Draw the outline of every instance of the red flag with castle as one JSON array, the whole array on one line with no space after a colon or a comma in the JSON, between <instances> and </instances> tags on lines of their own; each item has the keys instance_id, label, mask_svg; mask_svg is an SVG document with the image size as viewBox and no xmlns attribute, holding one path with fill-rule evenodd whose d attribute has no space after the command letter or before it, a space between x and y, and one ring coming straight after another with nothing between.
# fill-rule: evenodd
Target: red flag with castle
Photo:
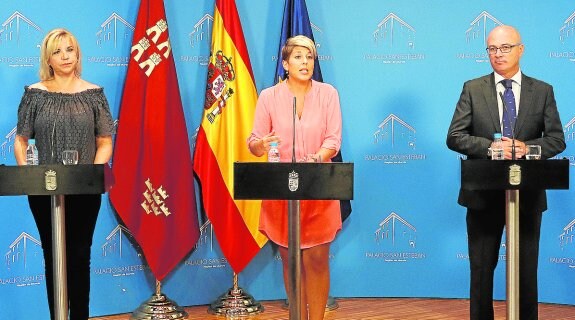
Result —
<instances>
[{"instance_id":1,"label":"red flag with castle","mask_svg":"<svg viewBox=\"0 0 575 320\"><path fill-rule=\"evenodd\" d=\"M148 264L157 280L162 280L191 250L200 236L196 208L192 163L187 130L179 90L177 76L170 41L163 0L141 0L133 39L127 76L123 92L112 168L116 182L110 192L110 197L114 207L142 249Z\"/></svg>"}]
</instances>

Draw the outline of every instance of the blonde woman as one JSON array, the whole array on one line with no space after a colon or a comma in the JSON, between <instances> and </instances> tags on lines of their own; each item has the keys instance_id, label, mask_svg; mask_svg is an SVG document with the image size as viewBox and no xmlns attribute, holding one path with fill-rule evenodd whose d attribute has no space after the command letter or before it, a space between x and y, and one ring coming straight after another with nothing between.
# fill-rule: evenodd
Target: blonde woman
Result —
<instances>
[{"instance_id":1,"label":"blonde woman","mask_svg":"<svg viewBox=\"0 0 575 320\"><path fill-rule=\"evenodd\" d=\"M40 81L26 87L18 109L18 122L14 148L17 165L27 165L25 152L29 139L35 139L39 154L39 164L53 164L62 163L62 151L67 150L78 150L80 164L102 164L108 162L112 154L112 136L114 128L107 100L101 88L81 78L81 52L77 39L66 29L54 29L47 34L42 43L40 55ZM101 195L72 195L66 197L66 251L68 267L69 319L89 319L90 264L90 248L101 201ZM45 262L47 292L51 318L54 319L53 267L51 228L51 205L49 196L29 196L28 201L40 235Z\"/></svg>"}]
</instances>

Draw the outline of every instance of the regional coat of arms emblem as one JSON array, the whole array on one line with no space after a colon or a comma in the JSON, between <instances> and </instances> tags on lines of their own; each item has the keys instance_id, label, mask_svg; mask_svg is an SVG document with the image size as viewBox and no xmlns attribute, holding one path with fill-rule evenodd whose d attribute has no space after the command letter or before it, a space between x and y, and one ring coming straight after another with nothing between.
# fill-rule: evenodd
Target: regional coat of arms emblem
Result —
<instances>
[{"instance_id":1,"label":"regional coat of arms emblem","mask_svg":"<svg viewBox=\"0 0 575 320\"><path fill-rule=\"evenodd\" d=\"M293 192L297 191L299 186L299 175L297 172L293 171L289 173L289 178L288 182L289 190Z\"/></svg>"},{"instance_id":2,"label":"regional coat of arms emblem","mask_svg":"<svg viewBox=\"0 0 575 320\"><path fill-rule=\"evenodd\" d=\"M509 167L509 181L510 185L514 185L515 186L520 184L521 182L521 167L518 165L514 164Z\"/></svg>"},{"instance_id":3,"label":"regional coat of arms emblem","mask_svg":"<svg viewBox=\"0 0 575 320\"><path fill-rule=\"evenodd\" d=\"M53 191L57 189L57 175L56 171L52 170L47 170L49 171L45 171L45 189L48 191Z\"/></svg>"}]
</instances>

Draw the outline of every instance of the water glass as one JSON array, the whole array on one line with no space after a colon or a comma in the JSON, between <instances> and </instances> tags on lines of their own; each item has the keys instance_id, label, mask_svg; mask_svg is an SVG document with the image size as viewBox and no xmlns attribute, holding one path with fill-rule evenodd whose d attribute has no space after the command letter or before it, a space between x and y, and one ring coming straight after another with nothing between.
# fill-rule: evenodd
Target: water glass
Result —
<instances>
[{"instance_id":1,"label":"water glass","mask_svg":"<svg viewBox=\"0 0 575 320\"><path fill-rule=\"evenodd\" d=\"M539 145L527 145L526 148L526 154L525 156L527 160L540 160L541 158L541 146Z\"/></svg>"},{"instance_id":2,"label":"water glass","mask_svg":"<svg viewBox=\"0 0 575 320\"><path fill-rule=\"evenodd\" d=\"M78 151L74 150L64 150L62 154L62 160L64 165L76 165L78 162Z\"/></svg>"}]
</instances>

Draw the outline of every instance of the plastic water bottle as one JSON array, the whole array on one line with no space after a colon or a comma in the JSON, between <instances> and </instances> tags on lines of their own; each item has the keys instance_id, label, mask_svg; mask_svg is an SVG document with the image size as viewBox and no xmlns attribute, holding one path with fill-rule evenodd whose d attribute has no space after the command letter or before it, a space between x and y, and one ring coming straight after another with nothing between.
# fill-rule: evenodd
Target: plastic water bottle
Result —
<instances>
[{"instance_id":1,"label":"plastic water bottle","mask_svg":"<svg viewBox=\"0 0 575 320\"><path fill-rule=\"evenodd\" d=\"M28 141L28 145L26 151L26 161L27 165L37 165L39 164L38 157L38 152L37 148L35 144L35 139L29 139Z\"/></svg>"},{"instance_id":2,"label":"plastic water bottle","mask_svg":"<svg viewBox=\"0 0 575 320\"><path fill-rule=\"evenodd\" d=\"M268 162L280 162L280 153L278 147L278 143L274 141L270 143L270 148L268 152Z\"/></svg>"},{"instance_id":3,"label":"plastic water bottle","mask_svg":"<svg viewBox=\"0 0 575 320\"><path fill-rule=\"evenodd\" d=\"M494 136L494 140L491 146L491 159L494 160L504 160L504 154L502 138L502 134L500 133L495 133Z\"/></svg>"}]
</instances>

